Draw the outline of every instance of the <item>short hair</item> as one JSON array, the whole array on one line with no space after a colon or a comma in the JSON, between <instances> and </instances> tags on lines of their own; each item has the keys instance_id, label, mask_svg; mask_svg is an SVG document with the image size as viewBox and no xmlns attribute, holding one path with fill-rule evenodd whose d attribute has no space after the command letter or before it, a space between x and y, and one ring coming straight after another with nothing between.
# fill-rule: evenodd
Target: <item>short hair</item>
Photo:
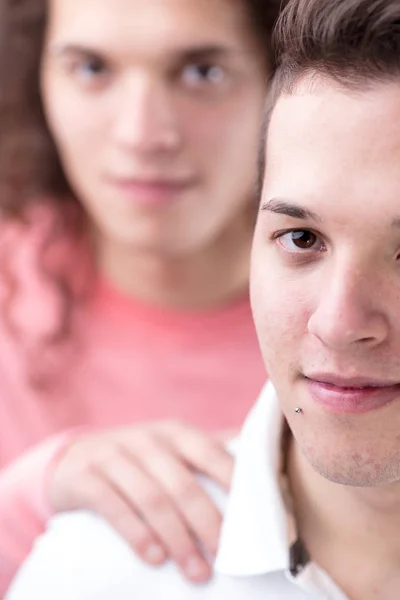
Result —
<instances>
[{"instance_id":1,"label":"short hair","mask_svg":"<svg viewBox=\"0 0 400 600\"><path fill-rule=\"evenodd\" d=\"M276 102L280 96L294 93L299 84L306 82L311 85L322 78L333 80L343 88L353 91L364 90L376 83L400 79L400 0L289 0L277 21L273 36L273 46L277 65L272 83L269 89L261 140L259 166L259 191L261 192L265 168L265 149L269 120Z\"/></svg>"},{"instance_id":2,"label":"short hair","mask_svg":"<svg viewBox=\"0 0 400 600\"><path fill-rule=\"evenodd\" d=\"M308 74L327 76L350 89L356 89L377 81L392 79L400 74L400 2L396 0L291 0L283 11L277 22L273 37L278 67L275 80L276 84L275 93L289 93L299 79Z\"/></svg>"}]
</instances>

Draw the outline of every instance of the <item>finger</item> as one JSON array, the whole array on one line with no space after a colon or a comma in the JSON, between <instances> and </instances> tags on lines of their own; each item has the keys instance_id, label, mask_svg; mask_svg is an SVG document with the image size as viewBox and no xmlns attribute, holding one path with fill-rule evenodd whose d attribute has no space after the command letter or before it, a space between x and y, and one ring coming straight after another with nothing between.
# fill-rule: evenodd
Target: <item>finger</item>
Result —
<instances>
[{"instance_id":1,"label":"finger","mask_svg":"<svg viewBox=\"0 0 400 600\"><path fill-rule=\"evenodd\" d=\"M177 454L166 445L161 447L149 439L147 447L141 457L141 465L151 476L154 480L158 480L172 501L177 511L181 514L190 530L207 552L214 556L217 551L222 518L218 509L197 478Z\"/></svg>"},{"instance_id":2,"label":"finger","mask_svg":"<svg viewBox=\"0 0 400 600\"><path fill-rule=\"evenodd\" d=\"M234 460L231 454L225 449L225 445L219 441L213 438L210 434L206 434L201 431L181 423L176 423L168 426L161 426L161 430L164 437L171 445L177 454L181 456L192 468L205 475L223 487L224 489L229 490L233 471Z\"/></svg>"},{"instance_id":3,"label":"finger","mask_svg":"<svg viewBox=\"0 0 400 600\"><path fill-rule=\"evenodd\" d=\"M161 541L153 531L142 520L125 498L112 483L105 477L101 471L93 467L90 471L85 473L85 481L81 491L81 500L79 508L88 509L98 514L126 540L145 561L155 566L163 564L167 559L168 554Z\"/></svg>"},{"instance_id":4,"label":"finger","mask_svg":"<svg viewBox=\"0 0 400 600\"><path fill-rule=\"evenodd\" d=\"M176 509L171 500L158 482L149 477L135 462L133 457L128 454L124 448L120 448L120 457L108 468L102 467L104 476L111 481L114 488L118 489L135 512L141 516L144 522L159 538L172 560L176 562L189 579L199 582L207 580L211 574L210 566L202 555L191 534L182 516Z\"/></svg>"}]
</instances>

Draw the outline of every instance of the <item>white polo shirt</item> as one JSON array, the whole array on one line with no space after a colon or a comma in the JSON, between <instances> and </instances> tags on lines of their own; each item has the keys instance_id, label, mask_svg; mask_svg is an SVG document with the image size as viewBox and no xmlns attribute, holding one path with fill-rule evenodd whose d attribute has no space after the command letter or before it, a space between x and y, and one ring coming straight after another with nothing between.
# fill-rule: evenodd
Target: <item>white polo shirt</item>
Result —
<instances>
[{"instance_id":1,"label":"white polo shirt","mask_svg":"<svg viewBox=\"0 0 400 600\"><path fill-rule=\"evenodd\" d=\"M236 464L231 493L227 503L214 577L209 583L202 585L189 584L171 562L160 568L152 568L143 563L123 540L99 517L83 511L58 516L51 521L47 532L40 538L12 584L5 600L154 600L169 598L176 600L345 600L346 598L325 573L309 560L302 544L297 540L294 521L289 512L283 480L279 473L282 451L282 417L273 387L268 384L246 421L236 447ZM221 491L209 482L204 482L205 487L223 511L226 499Z\"/></svg>"}]
</instances>

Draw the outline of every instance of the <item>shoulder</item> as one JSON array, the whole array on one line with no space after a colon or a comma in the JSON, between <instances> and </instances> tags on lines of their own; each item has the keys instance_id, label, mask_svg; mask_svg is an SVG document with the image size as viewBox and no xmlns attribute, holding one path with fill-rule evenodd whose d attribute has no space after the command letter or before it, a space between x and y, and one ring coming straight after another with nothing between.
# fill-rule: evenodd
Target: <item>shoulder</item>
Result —
<instances>
[{"instance_id":1,"label":"shoulder","mask_svg":"<svg viewBox=\"0 0 400 600\"><path fill-rule=\"evenodd\" d=\"M79 214L72 204L58 209L55 201L43 200L33 203L21 218L8 218L0 216L0 327L8 325L7 329L16 331L25 338L34 340L49 337L54 333L53 329L59 326L60 315L67 295L72 299L87 287L91 259L79 221Z\"/></svg>"},{"instance_id":2,"label":"shoulder","mask_svg":"<svg viewBox=\"0 0 400 600\"><path fill-rule=\"evenodd\" d=\"M178 572L174 565L168 564L157 570L157 577L154 577L154 568L149 567L138 558L128 544L101 518L89 512L79 511L57 516L50 521L47 531L36 543L32 552L17 575L5 600L27 600L34 597L43 600L92 600L109 600L114 597L120 600L148 600L158 597L163 587L172 585L179 597L186 598L191 597L191 589ZM202 479L202 484L222 511L227 495L212 482Z\"/></svg>"},{"instance_id":3,"label":"shoulder","mask_svg":"<svg viewBox=\"0 0 400 600\"><path fill-rule=\"evenodd\" d=\"M123 579L128 589L133 575L137 578L138 561L129 547L102 519L88 512L75 512L60 515L52 519L46 533L38 539L30 555L22 566L10 588L5 600L27 600L34 597L43 600L88 600L92 598L103 600L115 597L119 582ZM121 596L121 600L125 600L125 596Z\"/></svg>"},{"instance_id":4,"label":"shoulder","mask_svg":"<svg viewBox=\"0 0 400 600\"><path fill-rule=\"evenodd\" d=\"M58 207L55 200L43 198L35 202L19 217L8 217L0 215L0 281L12 272L12 278L21 282L34 277L37 285L39 279L43 278L45 271L53 272L59 268L63 268L71 255L73 259L82 258L87 249L83 242L82 223L81 212L71 203L62 204ZM38 269L39 260L46 262L42 270Z\"/></svg>"},{"instance_id":5,"label":"shoulder","mask_svg":"<svg viewBox=\"0 0 400 600\"><path fill-rule=\"evenodd\" d=\"M139 594L132 596L132 591L139 592L142 585L146 585L147 567L140 562L126 542L101 518L91 513L83 511L63 514L52 519L46 533L38 539L32 551L15 578L5 600L28 600L32 598L41 598L41 600L92 600L109 600L117 596L121 600L132 598L141 598Z\"/></svg>"}]
</instances>

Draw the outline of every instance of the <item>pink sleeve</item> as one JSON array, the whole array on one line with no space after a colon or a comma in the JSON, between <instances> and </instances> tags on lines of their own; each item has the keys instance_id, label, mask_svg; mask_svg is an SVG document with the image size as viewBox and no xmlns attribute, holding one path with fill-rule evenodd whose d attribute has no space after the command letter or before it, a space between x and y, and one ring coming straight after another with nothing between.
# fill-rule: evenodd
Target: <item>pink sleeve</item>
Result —
<instances>
[{"instance_id":1,"label":"pink sleeve","mask_svg":"<svg viewBox=\"0 0 400 600\"><path fill-rule=\"evenodd\" d=\"M45 442L33 448L8 466L0 470L0 598L2 598L16 571L31 549L35 538L42 533L48 520L51 516L51 509L46 496L47 478L52 467L62 452L77 435L79 430L73 429L50 438Z\"/></svg>"}]
</instances>

